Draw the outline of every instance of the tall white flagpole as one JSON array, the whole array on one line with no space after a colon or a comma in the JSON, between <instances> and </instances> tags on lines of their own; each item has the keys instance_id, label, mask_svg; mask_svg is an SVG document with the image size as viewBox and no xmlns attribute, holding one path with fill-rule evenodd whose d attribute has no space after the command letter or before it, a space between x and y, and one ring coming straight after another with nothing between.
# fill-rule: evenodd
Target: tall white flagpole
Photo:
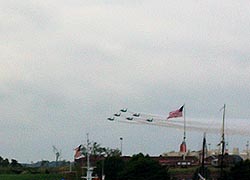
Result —
<instances>
[{"instance_id":1,"label":"tall white flagpole","mask_svg":"<svg viewBox=\"0 0 250 180\"><path fill-rule=\"evenodd\" d=\"M222 131L222 138L221 142L222 146L221 163L220 177L222 178L223 176L223 164L224 158L225 144L225 136L224 132L225 128L225 112L226 104L224 104L223 109L223 116Z\"/></svg>"}]
</instances>

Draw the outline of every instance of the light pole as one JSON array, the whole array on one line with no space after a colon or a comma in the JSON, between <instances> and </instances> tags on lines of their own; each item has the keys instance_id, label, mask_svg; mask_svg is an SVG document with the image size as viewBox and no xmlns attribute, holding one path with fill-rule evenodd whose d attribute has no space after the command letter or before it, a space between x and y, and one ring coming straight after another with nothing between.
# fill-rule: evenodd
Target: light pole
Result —
<instances>
[{"instance_id":1,"label":"light pole","mask_svg":"<svg viewBox=\"0 0 250 180\"><path fill-rule=\"evenodd\" d=\"M247 141L246 148L247 153L246 151L247 154L247 159L249 159L249 141Z\"/></svg>"},{"instance_id":2,"label":"light pole","mask_svg":"<svg viewBox=\"0 0 250 180\"><path fill-rule=\"evenodd\" d=\"M210 150L211 143L208 143L208 149L210 152L211 148Z\"/></svg>"},{"instance_id":3,"label":"light pole","mask_svg":"<svg viewBox=\"0 0 250 180\"><path fill-rule=\"evenodd\" d=\"M120 145L121 157L122 155L122 146L123 144L122 143L123 139L124 138L120 137Z\"/></svg>"}]
</instances>

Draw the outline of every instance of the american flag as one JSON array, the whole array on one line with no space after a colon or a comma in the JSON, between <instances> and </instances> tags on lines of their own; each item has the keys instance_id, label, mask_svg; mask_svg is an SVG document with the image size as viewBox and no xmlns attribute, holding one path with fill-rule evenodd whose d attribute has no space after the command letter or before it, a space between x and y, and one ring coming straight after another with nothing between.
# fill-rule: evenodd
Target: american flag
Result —
<instances>
[{"instance_id":1,"label":"american flag","mask_svg":"<svg viewBox=\"0 0 250 180\"><path fill-rule=\"evenodd\" d=\"M170 112L168 117L167 118L167 119L180 117L184 116L183 115L182 111L183 112L184 105L182 106L178 109L174 111L172 111Z\"/></svg>"},{"instance_id":2,"label":"american flag","mask_svg":"<svg viewBox=\"0 0 250 180\"><path fill-rule=\"evenodd\" d=\"M81 158L82 157L82 153L81 149L82 145L80 145L76 148L75 149L75 153L74 158L77 159Z\"/></svg>"}]
</instances>

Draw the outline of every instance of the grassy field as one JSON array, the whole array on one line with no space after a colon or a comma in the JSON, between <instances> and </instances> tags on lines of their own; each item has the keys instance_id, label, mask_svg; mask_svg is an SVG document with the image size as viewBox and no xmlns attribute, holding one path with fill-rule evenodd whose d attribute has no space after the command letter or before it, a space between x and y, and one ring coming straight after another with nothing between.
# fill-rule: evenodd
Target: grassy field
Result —
<instances>
[{"instance_id":1,"label":"grassy field","mask_svg":"<svg viewBox=\"0 0 250 180\"><path fill-rule=\"evenodd\" d=\"M61 180L63 178L62 175L58 174L17 174L19 175L13 174L0 174L0 180Z\"/></svg>"}]
</instances>

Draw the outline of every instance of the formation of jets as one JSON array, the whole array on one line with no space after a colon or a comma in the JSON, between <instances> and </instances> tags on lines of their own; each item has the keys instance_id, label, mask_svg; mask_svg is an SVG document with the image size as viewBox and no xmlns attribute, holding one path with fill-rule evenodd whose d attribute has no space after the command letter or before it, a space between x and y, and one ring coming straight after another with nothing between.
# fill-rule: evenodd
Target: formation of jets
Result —
<instances>
[{"instance_id":1,"label":"formation of jets","mask_svg":"<svg viewBox=\"0 0 250 180\"><path fill-rule=\"evenodd\" d=\"M115 116L106 118L110 121L114 121L116 117L117 118L121 116L125 117L125 119L131 121L135 119L133 118L140 118L141 116L141 114L139 113L135 113L131 112L130 113L127 108L122 108L124 109L120 109L120 111L114 114L113 115ZM153 118L148 118L144 120L148 121L146 122L153 122ZM122 113L127 113L128 111L130 114L130 116L126 116L125 114Z\"/></svg>"}]
</instances>

